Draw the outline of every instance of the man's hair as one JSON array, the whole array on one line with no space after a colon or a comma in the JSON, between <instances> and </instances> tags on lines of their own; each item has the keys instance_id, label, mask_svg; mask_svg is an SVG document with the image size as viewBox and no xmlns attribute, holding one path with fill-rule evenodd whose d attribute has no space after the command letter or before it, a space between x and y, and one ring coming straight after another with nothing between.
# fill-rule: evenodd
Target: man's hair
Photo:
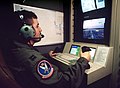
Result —
<instances>
[{"instance_id":1,"label":"man's hair","mask_svg":"<svg viewBox=\"0 0 120 88\"><path fill-rule=\"evenodd\" d=\"M20 10L14 12L16 16L18 16L18 18L21 18L19 16L21 15L25 16L23 18L23 20L35 18L37 19L37 18L36 14L31 11L25 10L18 11Z\"/></svg>"},{"instance_id":2,"label":"man's hair","mask_svg":"<svg viewBox=\"0 0 120 88\"><path fill-rule=\"evenodd\" d=\"M26 20L31 19L33 19L31 18L37 19L37 15L31 11L23 10L21 11L15 11L14 14L14 19L16 22L15 23L18 27L24 25L26 23L27 24L28 24L30 23ZM27 23L27 22L28 22L29 23Z\"/></svg>"}]
</instances>

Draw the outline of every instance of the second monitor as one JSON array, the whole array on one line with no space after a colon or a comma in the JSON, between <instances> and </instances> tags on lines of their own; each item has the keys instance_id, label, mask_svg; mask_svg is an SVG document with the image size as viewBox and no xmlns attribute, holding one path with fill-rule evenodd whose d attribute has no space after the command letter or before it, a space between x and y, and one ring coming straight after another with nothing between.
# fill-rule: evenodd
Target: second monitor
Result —
<instances>
[{"instance_id":1,"label":"second monitor","mask_svg":"<svg viewBox=\"0 0 120 88\"><path fill-rule=\"evenodd\" d=\"M70 49L69 53L77 56L80 56L80 50L81 46L72 44Z\"/></svg>"}]
</instances>

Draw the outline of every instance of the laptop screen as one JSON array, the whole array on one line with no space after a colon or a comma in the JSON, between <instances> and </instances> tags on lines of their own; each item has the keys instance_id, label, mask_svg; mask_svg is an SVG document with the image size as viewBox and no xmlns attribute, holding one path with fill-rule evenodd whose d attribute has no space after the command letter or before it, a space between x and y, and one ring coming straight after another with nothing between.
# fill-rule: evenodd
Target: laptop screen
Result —
<instances>
[{"instance_id":1,"label":"laptop screen","mask_svg":"<svg viewBox=\"0 0 120 88\"><path fill-rule=\"evenodd\" d=\"M90 50L91 60L93 63L95 55L96 51L96 48L92 47L90 47L91 51Z\"/></svg>"},{"instance_id":2,"label":"laptop screen","mask_svg":"<svg viewBox=\"0 0 120 88\"><path fill-rule=\"evenodd\" d=\"M80 47L82 46L76 45L71 45L70 52L68 53L78 56L80 56Z\"/></svg>"}]
</instances>

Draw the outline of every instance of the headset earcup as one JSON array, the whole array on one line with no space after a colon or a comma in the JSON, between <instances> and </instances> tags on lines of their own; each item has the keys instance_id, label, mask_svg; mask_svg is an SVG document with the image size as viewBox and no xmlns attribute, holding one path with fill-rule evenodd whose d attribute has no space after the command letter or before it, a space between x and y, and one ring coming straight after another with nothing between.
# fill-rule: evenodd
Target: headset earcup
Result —
<instances>
[{"instance_id":1,"label":"headset earcup","mask_svg":"<svg viewBox=\"0 0 120 88\"><path fill-rule=\"evenodd\" d=\"M34 37L35 33L34 28L33 30L32 26L28 25L25 24L25 25L21 27L19 34L21 36L26 39L29 39Z\"/></svg>"}]
</instances>

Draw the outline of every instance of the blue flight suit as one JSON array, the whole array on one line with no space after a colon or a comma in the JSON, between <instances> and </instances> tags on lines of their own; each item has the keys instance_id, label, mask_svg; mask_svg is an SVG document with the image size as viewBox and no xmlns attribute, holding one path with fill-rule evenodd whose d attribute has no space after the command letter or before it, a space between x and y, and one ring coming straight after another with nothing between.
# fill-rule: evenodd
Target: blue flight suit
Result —
<instances>
[{"instance_id":1,"label":"blue flight suit","mask_svg":"<svg viewBox=\"0 0 120 88\"><path fill-rule=\"evenodd\" d=\"M69 66L65 71L61 71L49 58L47 58L40 54L41 53L32 46L22 43L15 41L14 41L11 47L9 47L7 55L7 60L6 58L7 63L14 75L16 80L25 88L79 88L83 79L84 73L85 75L85 70L90 67L89 66L88 61L84 58L82 57L77 61L75 65ZM45 67L47 68L45 71Z\"/></svg>"}]
</instances>

